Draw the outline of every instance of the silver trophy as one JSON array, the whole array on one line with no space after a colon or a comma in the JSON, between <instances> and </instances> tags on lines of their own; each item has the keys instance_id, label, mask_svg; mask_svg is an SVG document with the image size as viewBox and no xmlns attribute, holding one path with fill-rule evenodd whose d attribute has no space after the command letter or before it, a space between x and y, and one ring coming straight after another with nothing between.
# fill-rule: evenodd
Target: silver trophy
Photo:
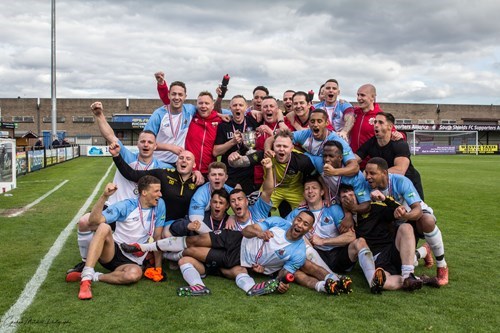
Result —
<instances>
[{"instance_id":1,"label":"silver trophy","mask_svg":"<svg viewBox=\"0 0 500 333\"><path fill-rule=\"evenodd\" d=\"M249 150L246 153L246 155L249 155L256 152L255 147L256 134L255 131L247 131L243 133L242 132L243 138L243 143L247 146Z\"/></svg>"}]
</instances>

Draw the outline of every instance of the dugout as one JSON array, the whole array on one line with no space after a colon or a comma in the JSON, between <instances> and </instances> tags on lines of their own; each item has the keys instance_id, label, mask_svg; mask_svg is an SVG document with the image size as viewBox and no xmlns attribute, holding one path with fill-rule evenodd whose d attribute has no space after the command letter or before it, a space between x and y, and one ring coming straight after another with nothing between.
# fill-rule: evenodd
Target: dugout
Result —
<instances>
[{"instance_id":1,"label":"dugout","mask_svg":"<svg viewBox=\"0 0 500 333\"><path fill-rule=\"evenodd\" d=\"M110 122L110 126L114 131L117 138L121 140L124 145L134 146L137 144L138 138L148 121L151 115L149 114L115 114L112 118L112 122Z\"/></svg>"}]
</instances>

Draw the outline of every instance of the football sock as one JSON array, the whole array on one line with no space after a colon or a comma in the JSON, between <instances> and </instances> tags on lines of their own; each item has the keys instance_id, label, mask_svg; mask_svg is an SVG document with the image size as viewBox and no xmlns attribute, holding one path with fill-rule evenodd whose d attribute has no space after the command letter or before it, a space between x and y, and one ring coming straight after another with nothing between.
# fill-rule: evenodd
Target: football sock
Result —
<instances>
[{"instance_id":1,"label":"football sock","mask_svg":"<svg viewBox=\"0 0 500 333\"><path fill-rule=\"evenodd\" d=\"M248 292L255 284L255 282L253 278L251 277L246 273L241 273L236 276L236 282L237 286L246 292Z\"/></svg>"},{"instance_id":2,"label":"football sock","mask_svg":"<svg viewBox=\"0 0 500 333\"><path fill-rule=\"evenodd\" d=\"M322 293L326 293L325 286L325 281L318 281L315 286L315 290L318 292Z\"/></svg>"},{"instance_id":3,"label":"football sock","mask_svg":"<svg viewBox=\"0 0 500 333\"><path fill-rule=\"evenodd\" d=\"M99 281L99 277L104 274L99 272L94 272L92 279L93 282L95 282Z\"/></svg>"},{"instance_id":4,"label":"football sock","mask_svg":"<svg viewBox=\"0 0 500 333\"><path fill-rule=\"evenodd\" d=\"M165 252L162 256L168 260L177 262L179 260L183 257L183 251L178 251L180 252Z\"/></svg>"},{"instance_id":5,"label":"football sock","mask_svg":"<svg viewBox=\"0 0 500 333\"><path fill-rule=\"evenodd\" d=\"M416 257L416 260L423 258L425 258L427 254L427 252L426 248L422 246L423 247L419 247L416 251L415 253Z\"/></svg>"},{"instance_id":6,"label":"football sock","mask_svg":"<svg viewBox=\"0 0 500 333\"><path fill-rule=\"evenodd\" d=\"M88 251L89 246L94 234L92 231L82 232L78 231L77 234L77 241L82 261L86 261L86 259Z\"/></svg>"},{"instance_id":7,"label":"football sock","mask_svg":"<svg viewBox=\"0 0 500 333\"><path fill-rule=\"evenodd\" d=\"M81 279L82 281L87 280L93 280L93 275L94 277L95 271L93 267L91 267L85 266L83 270L81 275Z\"/></svg>"},{"instance_id":8,"label":"football sock","mask_svg":"<svg viewBox=\"0 0 500 333\"><path fill-rule=\"evenodd\" d=\"M414 272L414 266L412 265L402 265L401 268L402 273L401 274L403 280L409 277L410 274Z\"/></svg>"},{"instance_id":9,"label":"football sock","mask_svg":"<svg viewBox=\"0 0 500 333\"><path fill-rule=\"evenodd\" d=\"M436 263L437 267L445 267L447 266L446 262L444 258L444 246L440 230L437 225L436 225L433 231L429 233L424 233L425 239L429 245L436 259Z\"/></svg>"},{"instance_id":10,"label":"football sock","mask_svg":"<svg viewBox=\"0 0 500 333\"><path fill-rule=\"evenodd\" d=\"M366 248L366 247L361 249L358 253L358 258L360 266L362 269L366 279L369 285L371 285L374 273L375 273L375 265L373 255L369 248Z\"/></svg>"},{"instance_id":11,"label":"football sock","mask_svg":"<svg viewBox=\"0 0 500 333\"><path fill-rule=\"evenodd\" d=\"M199 273L194 267L191 263L187 263L180 266L180 270L184 279L190 286L197 285L203 285L204 287L204 284Z\"/></svg>"},{"instance_id":12,"label":"football sock","mask_svg":"<svg viewBox=\"0 0 500 333\"><path fill-rule=\"evenodd\" d=\"M339 279L338 275L334 273L329 273L331 274L327 274L324 279L325 282L328 278L335 280L333 281L339 281Z\"/></svg>"},{"instance_id":13,"label":"football sock","mask_svg":"<svg viewBox=\"0 0 500 333\"><path fill-rule=\"evenodd\" d=\"M186 237L169 237L152 243L146 244L140 244L141 251L145 252L148 251L160 251L167 252L165 251L178 252L183 250L187 247L186 244Z\"/></svg>"}]
</instances>

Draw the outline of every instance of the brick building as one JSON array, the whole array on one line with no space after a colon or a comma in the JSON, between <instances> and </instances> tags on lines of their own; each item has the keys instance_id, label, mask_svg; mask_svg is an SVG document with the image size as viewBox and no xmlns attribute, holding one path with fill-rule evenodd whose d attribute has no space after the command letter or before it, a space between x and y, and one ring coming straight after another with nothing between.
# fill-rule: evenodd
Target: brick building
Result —
<instances>
[{"instance_id":1,"label":"brick building","mask_svg":"<svg viewBox=\"0 0 500 333\"><path fill-rule=\"evenodd\" d=\"M141 125L156 108L162 105L158 99L57 99L57 129L72 142L83 144L106 144L101 136L90 109L90 104L96 100L103 101L104 111L115 131L125 144L135 144ZM390 103L380 103L382 109L395 115L398 129L409 132L416 129L479 130L479 140L482 145L500 144L500 105L473 105ZM21 137L29 131L39 135L51 131L51 98L0 98L0 114L2 123L15 124L15 137ZM225 100L222 106L227 108L229 101ZM187 103L196 103L193 99Z\"/></svg>"}]
</instances>

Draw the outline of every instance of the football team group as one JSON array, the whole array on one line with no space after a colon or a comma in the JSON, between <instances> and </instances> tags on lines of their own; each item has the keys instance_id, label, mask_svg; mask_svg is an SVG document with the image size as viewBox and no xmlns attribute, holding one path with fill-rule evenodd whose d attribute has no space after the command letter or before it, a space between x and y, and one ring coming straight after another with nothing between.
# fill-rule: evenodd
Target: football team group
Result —
<instances>
[{"instance_id":1,"label":"football team group","mask_svg":"<svg viewBox=\"0 0 500 333\"><path fill-rule=\"evenodd\" d=\"M287 90L283 95L283 111L264 85L256 87L250 104L241 94L231 98L228 110L220 108L230 78L226 75L217 90L217 98L207 91L198 94L196 105L185 103L187 92L184 82L174 81L168 87L162 71L155 74L159 96L164 105L155 110L137 140L138 152L133 153L123 145L124 138L114 131L107 121L102 103L95 102L90 106L102 136L110 143L109 151L118 170L90 212L81 217L78 223L78 245L82 261L66 273L66 282L80 282L78 297L83 300L92 298L91 286L99 281L114 284L132 284L144 277L158 282L167 280L166 268L179 269L187 285L177 288L178 296L202 296L211 294L203 279L209 273L232 279L249 296L286 292L294 283L332 296L352 292L349 274L359 264L372 293L378 294L385 290L418 290L424 286L439 287L448 284L448 268L445 260L443 240L432 209L424 201L424 193L419 173L412 164L405 134L396 131L394 115L382 111L376 101L376 88L370 84L362 85L357 92L357 107L339 98L339 83L334 79L327 80L319 90L320 103L312 104L313 92ZM414 271L420 260L427 267L437 266L436 276L415 276ZM103 273L94 270L98 262L109 272ZM264 282L256 283L254 278L259 275L267 276Z\"/></svg>"}]
</instances>

